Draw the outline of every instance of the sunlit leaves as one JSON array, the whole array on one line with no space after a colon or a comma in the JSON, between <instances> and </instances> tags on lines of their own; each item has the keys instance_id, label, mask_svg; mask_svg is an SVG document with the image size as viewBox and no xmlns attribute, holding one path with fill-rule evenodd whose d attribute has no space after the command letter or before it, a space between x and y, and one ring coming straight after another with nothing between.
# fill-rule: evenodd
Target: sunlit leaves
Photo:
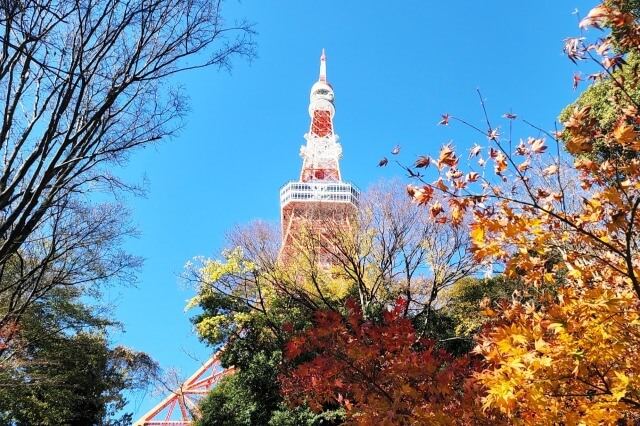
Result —
<instances>
[{"instance_id":1,"label":"sunlit leaves","mask_svg":"<svg viewBox=\"0 0 640 426\"><path fill-rule=\"evenodd\" d=\"M592 139L593 135L592 131L593 121L589 115L591 107L588 106L580 108L576 106L568 120L563 123L570 136L565 145L568 152L574 155L579 155L587 152L591 152L592 148Z\"/></svg>"},{"instance_id":2,"label":"sunlit leaves","mask_svg":"<svg viewBox=\"0 0 640 426\"><path fill-rule=\"evenodd\" d=\"M485 407L494 407L511 416L515 409L526 424L553 423L560 418L569 423L615 423L625 411L624 397L631 403L629 395L640 384L634 371L638 360L636 349L640 343L638 339L638 314L635 308L634 296L628 292L616 292L598 289L583 291L563 287L558 295L558 303L545 309L515 304L506 310L500 323L489 329L476 351L483 354L493 368L480 374L479 379L489 390L484 401Z\"/></svg>"},{"instance_id":3,"label":"sunlit leaves","mask_svg":"<svg viewBox=\"0 0 640 426\"><path fill-rule=\"evenodd\" d=\"M480 407L501 412L511 424L634 424L640 422L640 261L640 162L638 158L640 123L637 110L638 79L631 60L624 56L640 40L637 22L615 0L594 8L581 23L582 28L614 28L615 39L608 35L591 43L584 37L567 39L563 50L574 63L588 58L601 66L602 73L574 75L574 84L614 84L620 90L606 92L607 125L599 125L603 106L577 102L562 119L563 130L536 129L534 137L515 138L516 114L504 114L509 126L493 124L483 102L486 127L444 114L439 125L462 124L474 131L484 147L470 141L444 144L437 153L427 151L414 162L414 168L425 168L434 163L430 180L420 174L407 189L408 194L436 223L446 223L467 231L474 259L524 286L504 301L484 307L492 322L486 323L475 350L486 363L473 377L484 386L479 405L454 402L448 417L437 420L455 422L458 416ZM450 394L440 394L438 405L420 383L434 365L438 371L447 371L449 365L416 353L417 338L410 343L401 337L411 333L402 314L381 323L365 321L356 309L345 316L334 312L319 315L314 328L296 338L288 347L291 359L303 362L288 379L288 393L294 402L308 401L316 410L333 403L346 408L351 421L428 424L433 418L422 417L424 413L440 413ZM429 386L437 389L451 377L438 377ZM404 376L410 364L413 375Z\"/></svg>"},{"instance_id":4,"label":"sunlit leaves","mask_svg":"<svg viewBox=\"0 0 640 426\"><path fill-rule=\"evenodd\" d=\"M444 212L444 209L441 203L440 202L436 202L431 205L430 212L431 216L435 218L436 217L443 212Z\"/></svg>"},{"instance_id":5,"label":"sunlit leaves","mask_svg":"<svg viewBox=\"0 0 640 426\"><path fill-rule=\"evenodd\" d=\"M504 153L500 152L495 156L494 161L494 170L496 174L499 174L503 172L508 169L507 161L507 157Z\"/></svg>"},{"instance_id":6,"label":"sunlit leaves","mask_svg":"<svg viewBox=\"0 0 640 426\"><path fill-rule=\"evenodd\" d=\"M637 134L635 131L633 126L629 125L624 122L620 122L616 126L613 131L613 136L616 141L622 145L627 146L633 144L636 149L634 142L637 142Z\"/></svg>"},{"instance_id":7,"label":"sunlit leaves","mask_svg":"<svg viewBox=\"0 0 640 426\"><path fill-rule=\"evenodd\" d=\"M567 55L569 59L576 63L576 62L584 59L584 51L581 45L583 38L567 38L563 47L563 50Z\"/></svg>"},{"instance_id":8,"label":"sunlit leaves","mask_svg":"<svg viewBox=\"0 0 640 426\"><path fill-rule=\"evenodd\" d=\"M469 158L472 158L478 156L482 149L482 147L476 144L474 144L474 146L470 149L470 153Z\"/></svg>"},{"instance_id":9,"label":"sunlit leaves","mask_svg":"<svg viewBox=\"0 0 640 426\"><path fill-rule=\"evenodd\" d=\"M542 139L536 139L530 140L530 143L531 151L536 154L540 154L544 152L547 148L544 138L540 138Z\"/></svg>"},{"instance_id":10,"label":"sunlit leaves","mask_svg":"<svg viewBox=\"0 0 640 426\"><path fill-rule=\"evenodd\" d=\"M430 202L433 196L434 188L428 185L424 185L421 187L416 187L408 184L407 189L408 195L413 198L414 201L420 205L424 205Z\"/></svg>"},{"instance_id":11,"label":"sunlit leaves","mask_svg":"<svg viewBox=\"0 0 640 426\"><path fill-rule=\"evenodd\" d=\"M440 170L445 167L455 167L458 163L458 158L455 153L450 143L441 148L439 157L437 165Z\"/></svg>"}]
</instances>

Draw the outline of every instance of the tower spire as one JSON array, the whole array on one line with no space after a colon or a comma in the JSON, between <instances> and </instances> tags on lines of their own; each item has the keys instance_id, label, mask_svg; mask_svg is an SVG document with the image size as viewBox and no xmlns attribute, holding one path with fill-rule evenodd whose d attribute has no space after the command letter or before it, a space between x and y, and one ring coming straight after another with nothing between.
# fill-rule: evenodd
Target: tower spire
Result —
<instances>
[{"instance_id":1,"label":"tower spire","mask_svg":"<svg viewBox=\"0 0 640 426\"><path fill-rule=\"evenodd\" d=\"M319 81L324 82L326 82L326 60L325 51L323 47L322 52L320 59L320 68Z\"/></svg>"}]
</instances>

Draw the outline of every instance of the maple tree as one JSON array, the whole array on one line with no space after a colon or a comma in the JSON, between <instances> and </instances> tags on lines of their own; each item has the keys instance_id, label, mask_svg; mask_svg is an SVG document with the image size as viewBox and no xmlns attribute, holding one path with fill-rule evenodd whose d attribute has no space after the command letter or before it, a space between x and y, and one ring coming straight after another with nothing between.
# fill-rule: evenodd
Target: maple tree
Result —
<instances>
[{"instance_id":1,"label":"maple tree","mask_svg":"<svg viewBox=\"0 0 640 426\"><path fill-rule=\"evenodd\" d=\"M416 203L426 206L434 216L449 219L471 211L474 218L469 228L474 256L480 262L502 268L505 276L521 280L526 290L498 306L487 306L485 313L495 319L482 330L475 352L484 357L486 368L475 376L487 393L480 398L484 409L498 409L515 424L550 424L561 420L567 424L610 424L618 421L637 422L640 418L640 367L639 350L640 260L638 254L640 191L640 134L637 93L639 82L635 72L625 74L625 53L636 54L640 45L640 24L623 1L608 1L591 10L579 25L584 28L613 28L607 35L592 42L584 38L567 39L564 50L574 63L587 59L599 63L603 74L593 87L614 86L617 92L610 105L607 126L589 105L574 107L563 123L565 131L558 133L537 129L543 136L516 141L512 134L491 123L484 104L486 131L452 115L445 115L442 124L463 123L487 137L487 146L473 146L468 157L478 163L465 173L460 165L464 160L451 143L442 147L438 157L430 160L440 175L435 182L409 186L407 190ZM447 204L433 198L435 193L448 194ZM504 116L511 126L518 116L511 113ZM573 158L568 158L559 151L562 145Z\"/></svg>"},{"instance_id":2,"label":"maple tree","mask_svg":"<svg viewBox=\"0 0 640 426\"><path fill-rule=\"evenodd\" d=\"M500 419L489 415L474 404L476 390L469 374L481 367L469 356L454 358L430 340L419 337L410 320L405 315L407 300L399 298L393 309L383 311L378 321L366 319L359 305L353 299L347 303L348 312L344 315L330 311L315 312L314 326L292 338L286 346L286 359L290 361L300 359L304 361L280 375L283 392L293 405L306 403L315 411L320 411L327 406L338 405L345 408L347 424L429 424L433 425L454 424L499 424Z\"/></svg>"}]
</instances>

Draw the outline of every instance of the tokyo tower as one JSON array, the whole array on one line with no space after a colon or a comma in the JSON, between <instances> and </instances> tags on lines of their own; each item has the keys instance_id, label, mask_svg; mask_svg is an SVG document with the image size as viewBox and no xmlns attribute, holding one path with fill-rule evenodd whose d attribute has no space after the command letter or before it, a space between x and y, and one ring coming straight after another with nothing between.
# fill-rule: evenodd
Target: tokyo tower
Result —
<instances>
[{"instance_id":1,"label":"tokyo tower","mask_svg":"<svg viewBox=\"0 0 640 426\"><path fill-rule=\"evenodd\" d=\"M311 88L309 110L311 121L309 132L305 134L306 144L301 147L300 152L303 162L299 180L289 182L280 189L280 198L282 233L282 246L279 259L285 262L296 249L296 242L303 229L310 229L321 237L328 231L324 228L330 223L339 227L348 225L358 206L360 191L355 185L342 181L339 165L342 149L334 132L333 121L335 114L333 87L327 82L326 57L323 49L320 59L320 68L319 79ZM134 426L186 426L199 416L198 402L223 376L233 372L221 368L217 353L168 397L134 423ZM331 260L324 260L325 265Z\"/></svg>"}]
</instances>

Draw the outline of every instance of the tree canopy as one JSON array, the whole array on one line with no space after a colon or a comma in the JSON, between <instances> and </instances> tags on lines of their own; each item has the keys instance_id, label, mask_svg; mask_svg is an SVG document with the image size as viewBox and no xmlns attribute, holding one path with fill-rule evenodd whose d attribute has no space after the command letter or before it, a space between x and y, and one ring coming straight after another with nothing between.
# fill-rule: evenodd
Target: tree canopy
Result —
<instances>
[{"instance_id":1,"label":"tree canopy","mask_svg":"<svg viewBox=\"0 0 640 426\"><path fill-rule=\"evenodd\" d=\"M34 303L26 310L18 332L7 347L7 360L3 362L0 371L0 424L39 425L125 425L131 423L131 414L122 411L126 402L123 391L145 390L158 374L158 366L148 355L119 346L112 348L108 339L108 328L120 326L93 308L89 308L80 301L78 289L70 288L55 288L44 298Z\"/></svg>"}]
</instances>

